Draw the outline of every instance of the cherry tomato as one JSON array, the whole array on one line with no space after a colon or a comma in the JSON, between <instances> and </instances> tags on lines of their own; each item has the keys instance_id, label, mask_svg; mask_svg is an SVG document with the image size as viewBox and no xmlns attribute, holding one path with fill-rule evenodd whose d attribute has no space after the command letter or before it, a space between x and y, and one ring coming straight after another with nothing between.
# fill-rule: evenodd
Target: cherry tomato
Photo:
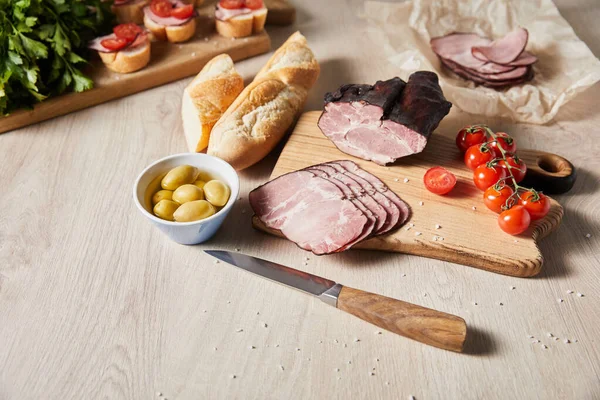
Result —
<instances>
[{"instance_id":1,"label":"cherry tomato","mask_svg":"<svg viewBox=\"0 0 600 400\"><path fill-rule=\"evenodd\" d=\"M244 0L222 0L218 3L221 8L230 9L236 9L243 8L244 4Z\"/></svg>"},{"instance_id":2,"label":"cherry tomato","mask_svg":"<svg viewBox=\"0 0 600 400\"><path fill-rule=\"evenodd\" d=\"M474 172L473 179L475 186L481 190L485 190L491 186L495 185L500 179L505 178L507 174L505 169L499 166L488 167L487 164L482 164L477 167Z\"/></svg>"},{"instance_id":3,"label":"cherry tomato","mask_svg":"<svg viewBox=\"0 0 600 400\"><path fill-rule=\"evenodd\" d=\"M189 18L193 15L194 11L194 7L192 4L188 4L181 7L173 8L171 11L171 16L178 19L187 19Z\"/></svg>"},{"instance_id":4,"label":"cherry tomato","mask_svg":"<svg viewBox=\"0 0 600 400\"><path fill-rule=\"evenodd\" d=\"M127 46L130 42L124 39L116 38L114 39L105 39L100 42L101 45L106 48L112 51L115 51L120 50Z\"/></svg>"},{"instance_id":5,"label":"cherry tomato","mask_svg":"<svg viewBox=\"0 0 600 400\"><path fill-rule=\"evenodd\" d=\"M478 166L486 163L490 161L494 158L493 154L489 151L486 150L482 152L480 145L475 145L468 148L466 152L464 157L464 161L468 168L475 170Z\"/></svg>"},{"instance_id":6,"label":"cherry tomato","mask_svg":"<svg viewBox=\"0 0 600 400\"><path fill-rule=\"evenodd\" d=\"M497 148L500 147L506 152L513 154L515 153L517 148L516 145L516 141L510 136L507 133L501 132L496 133L497 141L490 141L490 148L493 154L497 157L502 157L502 152Z\"/></svg>"},{"instance_id":7,"label":"cherry tomato","mask_svg":"<svg viewBox=\"0 0 600 400\"><path fill-rule=\"evenodd\" d=\"M525 231L529 226L531 221L531 217L525 207L520 205L516 205L508 210L504 211L499 215L498 219L498 223L501 229L505 232L512 235L517 235Z\"/></svg>"},{"instance_id":8,"label":"cherry tomato","mask_svg":"<svg viewBox=\"0 0 600 400\"><path fill-rule=\"evenodd\" d=\"M505 206L508 199L514 192L510 186L503 185L498 189L492 186L485 190L483 198L484 202L488 209L499 214L503 211L501 208Z\"/></svg>"},{"instance_id":9,"label":"cherry tomato","mask_svg":"<svg viewBox=\"0 0 600 400\"><path fill-rule=\"evenodd\" d=\"M263 7L263 1L261 0L245 0L245 7L250 9L255 10L259 9Z\"/></svg>"},{"instance_id":10,"label":"cherry tomato","mask_svg":"<svg viewBox=\"0 0 600 400\"><path fill-rule=\"evenodd\" d=\"M449 193L453 189L456 184L456 176L452 173L444 168L440 167L435 167L428 169L424 176L424 183L427 189L431 192L435 194L441 195Z\"/></svg>"},{"instance_id":11,"label":"cherry tomato","mask_svg":"<svg viewBox=\"0 0 600 400\"><path fill-rule=\"evenodd\" d=\"M526 174L527 170L526 164L521 160L513 156L507 155L506 161L501 159L497 164L507 171L507 176L512 173L514 178L517 183L521 182L524 178Z\"/></svg>"},{"instance_id":12,"label":"cherry tomato","mask_svg":"<svg viewBox=\"0 0 600 400\"><path fill-rule=\"evenodd\" d=\"M114 27L113 31L117 38L126 40L127 42L131 42L135 40L138 35L143 32L142 28L137 25L133 23L128 23L124 24L121 24Z\"/></svg>"},{"instance_id":13,"label":"cherry tomato","mask_svg":"<svg viewBox=\"0 0 600 400\"><path fill-rule=\"evenodd\" d=\"M539 192L527 191L519 195L520 203L528 212L532 220L537 220L542 218L547 215L550 209L550 202L547 196Z\"/></svg>"},{"instance_id":14,"label":"cherry tomato","mask_svg":"<svg viewBox=\"0 0 600 400\"><path fill-rule=\"evenodd\" d=\"M171 11L173 7L171 3L167 0L152 0L152 2L150 6L152 12L156 15L160 17L164 17L165 18L171 16Z\"/></svg>"},{"instance_id":15,"label":"cherry tomato","mask_svg":"<svg viewBox=\"0 0 600 400\"><path fill-rule=\"evenodd\" d=\"M469 126L464 128L459 131L456 137L456 144L459 150L463 153L465 153L469 147L487 142L486 132L483 128L475 126Z\"/></svg>"}]
</instances>

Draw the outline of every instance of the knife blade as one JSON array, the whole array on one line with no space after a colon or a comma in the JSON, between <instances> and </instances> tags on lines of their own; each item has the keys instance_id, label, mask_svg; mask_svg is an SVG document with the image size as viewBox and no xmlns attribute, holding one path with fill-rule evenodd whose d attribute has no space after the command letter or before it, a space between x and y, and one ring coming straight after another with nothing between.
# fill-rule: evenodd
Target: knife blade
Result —
<instances>
[{"instance_id":1,"label":"knife blade","mask_svg":"<svg viewBox=\"0 0 600 400\"><path fill-rule=\"evenodd\" d=\"M380 295L345 286L328 279L273 262L237 252L214 250L205 250L204 252L222 261L267 279L315 296L326 303L382 328L429 345L444 349L458 352L462 351L467 332L466 322L460 317Z\"/></svg>"}]
</instances>

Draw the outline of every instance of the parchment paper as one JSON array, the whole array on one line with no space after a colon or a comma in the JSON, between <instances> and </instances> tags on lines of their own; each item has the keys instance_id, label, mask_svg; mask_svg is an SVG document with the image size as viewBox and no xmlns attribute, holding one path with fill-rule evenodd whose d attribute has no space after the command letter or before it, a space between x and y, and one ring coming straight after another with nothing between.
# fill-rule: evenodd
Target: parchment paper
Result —
<instances>
[{"instance_id":1,"label":"parchment paper","mask_svg":"<svg viewBox=\"0 0 600 400\"><path fill-rule=\"evenodd\" d=\"M517 121L540 124L550 121L556 114L560 107L579 93L600 80L600 62L578 37L550 0L472 0L414 0L405 2L366 1L365 6L365 17L369 22L369 33L375 42L383 46L389 61L399 68L398 75L404 80L415 70L430 70L438 73L445 97L456 106L469 113L511 118ZM532 81L507 89L497 90L476 85L459 77L444 67L430 47L430 38L454 32L472 32L494 39L504 35L520 25L529 30L529 41L526 49L538 57L539 61L534 66L535 76Z\"/></svg>"}]
</instances>

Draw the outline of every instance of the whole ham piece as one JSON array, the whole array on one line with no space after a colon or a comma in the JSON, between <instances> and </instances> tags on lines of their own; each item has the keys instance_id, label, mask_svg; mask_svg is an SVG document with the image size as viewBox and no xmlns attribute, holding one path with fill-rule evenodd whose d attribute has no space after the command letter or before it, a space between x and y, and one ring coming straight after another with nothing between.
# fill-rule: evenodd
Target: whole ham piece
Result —
<instances>
[{"instance_id":1,"label":"whole ham piece","mask_svg":"<svg viewBox=\"0 0 600 400\"><path fill-rule=\"evenodd\" d=\"M407 83L397 77L386 81L378 81L375 85L353 84L341 86L337 91L325 94L325 107L318 123L320 129L342 152L383 165L393 162L399 158L420 152L424 149L431 134L436 128L441 120L449 113L452 104L444 98L436 73L425 71L419 71L412 74Z\"/></svg>"},{"instance_id":2,"label":"whole ham piece","mask_svg":"<svg viewBox=\"0 0 600 400\"><path fill-rule=\"evenodd\" d=\"M407 205L394 193L377 178L350 161L336 161L328 163L314 165L303 170L292 172L281 176L253 190L249 196L250 204L255 214L267 228L277 230L300 247L319 255L343 251L364 240L376 235L386 233L401 226L409 217L410 211Z\"/></svg>"}]
</instances>

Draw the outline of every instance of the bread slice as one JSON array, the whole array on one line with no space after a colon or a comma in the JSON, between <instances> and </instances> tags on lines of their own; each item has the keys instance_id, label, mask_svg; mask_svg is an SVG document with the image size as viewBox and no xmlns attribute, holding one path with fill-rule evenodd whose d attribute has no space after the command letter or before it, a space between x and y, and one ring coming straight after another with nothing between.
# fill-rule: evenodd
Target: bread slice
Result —
<instances>
[{"instance_id":1,"label":"bread slice","mask_svg":"<svg viewBox=\"0 0 600 400\"><path fill-rule=\"evenodd\" d=\"M250 36L259 33L263 31L267 16L267 8L263 8L247 14L242 14L224 21L216 19L216 29L219 34L225 37L232 38L237 38Z\"/></svg>"},{"instance_id":2,"label":"bread slice","mask_svg":"<svg viewBox=\"0 0 600 400\"><path fill-rule=\"evenodd\" d=\"M211 131L214 125L243 89L244 85L243 79L235 69L232 59L226 54L221 54L208 62L200 72L184 90L182 104L182 115L184 132L188 146L189 152L199 152L204 150L208 145Z\"/></svg>"},{"instance_id":3,"label":"bread slice","mask_svg":"<svg viewBox=\"0 0 600 400\"><path fill-rule=\"evenodd\" d=\"M144 15L143 8L149 4L149 0L139 0L127 4L117 5L112 5L111 8L112 12L116 15L117 20L119 24L128 23L142 24L144 19Z\"/></svg>"},{"instance_id":4,"label":"bread slice","mask_svg":"<svg viewBox=\"0 0 600 400\"><path fill-rule=\"evenodd\" d=\"M307 92L303 87L287 85L278 79L265 79L252 82L238 97L222 116L212 130L208 148L208 154L221 158L230 164L237 170L242 170L258 162L270 152L284 136L293 123L303 106L307 96Z\"/></svg>"},{"instance_id":5,"label":"bread slice","mask_svg":"<svg viewBox=\"0 0 600 400\"><path fill-rule=\"evenodd\" d=\"M150 41L146 39L146 42L138 46L132 47L116 52L107 53L99 52L98 54L106 66L112 71L120 73L129 73L137 71L145 67L150 62L151 48Z\"/></svg>"},{"instance_id":6,"label":"bread slice","mask_svg":"<svg viewBox=\"0 0 600 400\"><path fill-rule=\"evenodd\" d=\"M145 26L153 35L157 40L166 41L173 43L185 42L186 41L193 37L196 31L196 19L192 18L187 22L181 25L171 26L159 25L147 16L144 16L143 21Z\"/></svg>"}]
</instances>

